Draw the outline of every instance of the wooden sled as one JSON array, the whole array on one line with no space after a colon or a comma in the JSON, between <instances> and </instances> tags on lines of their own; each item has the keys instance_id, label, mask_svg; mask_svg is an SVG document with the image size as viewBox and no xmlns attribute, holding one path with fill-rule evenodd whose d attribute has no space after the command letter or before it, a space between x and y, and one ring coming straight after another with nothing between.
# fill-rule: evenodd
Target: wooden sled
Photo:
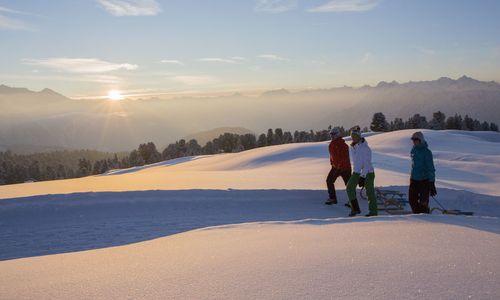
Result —
<instances>
[{"instance_id":1,"label":"wooden sled","mask_svg":"<svg viewBox=\"0 0 500 300\"><path fill-rule=\"evenodd\" d=\"M395 190L387 190L379 188L375 188L375 193L377 201L377 209L380 211L384 211L390 214L397 215L412 214L412 212L405 209L406 205L410 202L406 199L406 194ZM361 199L367 200L366 189L363 187L360 192Z\"/></svg>"}]
</instances>

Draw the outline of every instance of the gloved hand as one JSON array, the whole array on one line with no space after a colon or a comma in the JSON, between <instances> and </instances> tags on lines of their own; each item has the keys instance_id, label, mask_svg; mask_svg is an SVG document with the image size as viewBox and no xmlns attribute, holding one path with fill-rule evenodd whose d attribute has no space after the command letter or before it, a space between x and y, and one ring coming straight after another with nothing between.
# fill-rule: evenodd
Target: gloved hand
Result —
<instances>
[{"instance_id":1,"label":"gloved hand","mask_svg":"<svg viewBox=\"0 0 500 300\"><path fill-rule=\"evenodd\" d=\"M430 195L433 196L437 195L437 191L436 189L435 182L430 182Z\"/></svg>"},{"instance_id":2,"label":"gloved hand","mask_svg":"<svg viewBox=\"0 0 500 300\"><path fill-rule=\"evenodd\" d=\"M359 187L364 187L365 185L365 178L360 176L358 182Z\"/></svg>"}]
</instances>

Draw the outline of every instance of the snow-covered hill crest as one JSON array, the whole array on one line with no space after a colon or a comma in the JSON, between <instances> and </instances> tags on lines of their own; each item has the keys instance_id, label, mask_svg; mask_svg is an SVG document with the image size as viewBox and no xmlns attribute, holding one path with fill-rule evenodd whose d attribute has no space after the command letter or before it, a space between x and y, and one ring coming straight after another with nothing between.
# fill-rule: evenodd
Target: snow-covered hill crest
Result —
<instances>
[{"instance_id":1,"label":"snow-covered hill crest","mask_svg":"<svg viewBox=\"0 0 500 300\"><path fill-rule=\"evenodd\" d=\"M147 166L109 172L110 176L93 176L85 178L7 186L0 186L0 198L8 198L49 194L84 192L161 190L196 189L325 189L324 180L329 168L327 143L301 143L260 148L238 153L183 158ZM500 196L500 133L493 132L441 131L423 130L434 156L437 172L437 187L471 191L475 193ZM409 179L411 142L410 137L415 130L403 130L367 136L367 140L373 151L373 160L376 170L376 186L403 186L408 184Z\"/></svg>"}]
</instances>

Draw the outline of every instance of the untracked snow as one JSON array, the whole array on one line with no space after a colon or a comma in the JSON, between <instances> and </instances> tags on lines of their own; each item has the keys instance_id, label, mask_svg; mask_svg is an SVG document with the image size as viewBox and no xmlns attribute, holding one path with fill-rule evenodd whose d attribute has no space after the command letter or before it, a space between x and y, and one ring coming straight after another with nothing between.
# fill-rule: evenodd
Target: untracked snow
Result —
<instances>
[{"instance_id":1,"label":"untracked snow","mask_svg":"<svg viewBox=\"0 0 500 300\"><path fill-rule=\"evenodd\" d=\"M443 224L433 218L417 216L413 217L383 217L369 221L365 219L304 221L298 222L258 223L209 228L132 245L91 251L6 261L0 263L0 299L497 299L500 294L500 239L498 234L460 226ZM459 222L474 223L473 219L461 218ZM483 220L500 226L497 220ZM440 217L451 220L457 217Z\"/></svg>"}]
</instances>

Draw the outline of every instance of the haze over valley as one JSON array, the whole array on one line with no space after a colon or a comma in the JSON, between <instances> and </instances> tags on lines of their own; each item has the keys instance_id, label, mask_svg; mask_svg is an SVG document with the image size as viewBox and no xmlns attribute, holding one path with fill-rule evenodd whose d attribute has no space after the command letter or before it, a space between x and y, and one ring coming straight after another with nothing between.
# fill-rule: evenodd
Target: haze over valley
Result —
<instances>
[{"instance_id":1,"label":"haze over valley","mask_svg":"<svg viewBox=\"0 0 500 300\"><path fill-rule=\"evenodd\" d=\"M405 119L417 113L431 118L433 112L442 111L448 116L458 113L489 122L500 123L500 85L493 81L485 82L464 76L457 79L443 77L436 80L403 83L391 82L381 82L375 86L347 87L290 91L285 89L268 91L256 96L237 94L227 96L201 97L152 98L112 100L73 100L49 89L36 92L23 88L12 88L4 85L0 86L0 147L16 149L54 147L73 149L94 149L104 151L129 151L141 143L152 141L162 147L178 139L216 128L242 127L257 134L264 133L270 128L282 128L286 130L321 130L333 125L349 127L354 125L369 126L374 112L383 112L389 120L399 117Z\"/></svg>"}]
</instances>

